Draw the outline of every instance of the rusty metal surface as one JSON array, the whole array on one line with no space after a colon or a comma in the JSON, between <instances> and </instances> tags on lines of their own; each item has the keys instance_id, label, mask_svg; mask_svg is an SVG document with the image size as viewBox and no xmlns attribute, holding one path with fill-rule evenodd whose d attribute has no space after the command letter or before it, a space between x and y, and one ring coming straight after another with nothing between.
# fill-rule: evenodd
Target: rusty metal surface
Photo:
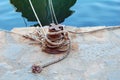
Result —
<instances>
[{"instance_id":1,"label":"rusty metal surface","mask_svg":"<svg viewBox=\"0 0 120 80\"><path fill-rule=\"evenodd\" d=\"M35 44L35 42L24 38L20 35L18 34L27 34L26 32L33 31L30 28L16 29L15 28L12 32L0 31L0 80L120 80L120 31L120 27L114 28L112 27L108 29L103 29L99 28L95 31L91 31L95 29L92 28L88 29L83 28L81 29L69 27L68 26L67 30L72 30L77 32L81 32L88 31L87 33L83 33L77 34L69 33L71 39L72 45L72 49L70 55L64 60L60 62L50 66L46 68L39 74L34 75L36 74L31 73L31 67L34 63L38 63L38 62L42 65L63 55L61 54L56 54L58 55L52 54L47 54L41 51L39 44Z\"/></svg>"}]
</instances>

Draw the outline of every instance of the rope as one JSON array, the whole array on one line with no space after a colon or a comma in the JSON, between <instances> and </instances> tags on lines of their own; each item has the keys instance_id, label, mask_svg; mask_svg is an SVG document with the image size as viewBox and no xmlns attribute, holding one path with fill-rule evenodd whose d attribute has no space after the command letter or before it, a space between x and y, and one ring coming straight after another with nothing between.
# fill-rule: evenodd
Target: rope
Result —
<instances>
[{"instance_id":1,"label":"rope","mask_svg":"<svg viewBox=\"0 0 120 80\"><path fill-rule=\"evenodd\" d=\"M56 23L54 21L54 18L52 14L52 10L50 2L50 0L48 0L49 8L50 10L50 14L52 19L52 23Z\"/></svg>"},{"instance_id":2,"label":"rope","mask_svg":"<svg viewBox=\"0 0 120 80\"><path fill-rule=\"evenodd\" d=\"M120 27L105 27L105 28L93 30L91 31L80 32L76 32L69 30L68 31L69 33L78 34L82 34L89 33L87 34L100 31L105 30L110 30L119 29Z\"/></svg>"},{"instance_id":3,"label":"rope","mask_svg":"<svg viewBox=\"0 0 120 80\"><path fill-rule=\"evenodd\" d=\"M66 57L67 59L67 57L70 53L71 47L71 43L69 39L69 44L68 42L69 47L67 51L66 50L66 54L65 52L64 55L58 59L56 59L53 61L47 63L40 66L41 65L35 65L35 63L32 67L32 73L36 73L35 74L39 73L45 68L51 65L59 62L65 59Z\"/></svg>"},{"instance_id":4,"label":"rope","mask_svg":"<svg viewBox=\"0 0 120 80\"><path fill-rule=\"evenodd\" d=\"M32 67L32 72L35 73L40 73L42 70L43 69L51 65L59 62L65 59L70 53L71 48L71 44L70 40L68 36L68 33L65 31L60 31L56 32L50 32L44 37L44 41L42 43L42 51L44 51L44 52L53 54L56 53L54 54L60 53L64 53L64 55L58 58L44 64L40 66L41 65L35 65L35 63ZM53 37L54 35L59 36L57 38ZM49 28L49 32L51 29L52 28ZM58 27L57 25L56 27ZM53 27L54 29L54 26Z\"/></svg>"},{"instance_id":5,"label":"rope","mask_svg":"<svg viewBox=\"0 0 120 80\"><path fill-rule=\"evenodd\" d=\"M48 0L50 5L50 9L51 7L50 12L51 12L54 19L55 19L55 23L58 24L58 21L56 16L55 13L52 0Z\"/></svg>"},{"instance_id":6,"label":"rope","mask_svg":"<svg viewBox=\"0 0 120 80\"><path fill-rule=\"evenodd\" d=\"M69 55L71 48L71 43L69 39L69 44L68 42L69 48L66 52L65 54L64 52L64 55L58 59L55 60L47 63L41 66L43 68L47 67L51 65L59 62L63 60Z\"/></svg>"},{"instance_id":7,"label":"rope","mask_svg":"<svg viewBox=\"0 0 120 80\"><path fill-rule=\"evenodd\" d=\"M35 16L39 24L41 29L42 29L44 36L46 34L45 30L44 30L40 21L35 10L31 1L32 0L29 0L30 5ZM38 27L37 28L38 30Z\"/></svg>"}]
</instances>

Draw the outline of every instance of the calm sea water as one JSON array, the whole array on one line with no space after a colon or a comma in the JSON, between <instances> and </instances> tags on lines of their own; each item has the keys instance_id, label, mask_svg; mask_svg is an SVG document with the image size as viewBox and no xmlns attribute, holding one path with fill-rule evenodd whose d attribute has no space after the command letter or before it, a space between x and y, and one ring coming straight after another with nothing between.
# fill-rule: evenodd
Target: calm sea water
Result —
<instances>
[{"instance_id":1,"label":"calm sea water","mask_svg":"<svg viewBox=\"0 0 120 80\"><path fill-rule=\"evenodd\" d=\"M62 24L68 25L81 27L82 26L112 26L120 25L120 0L77 0L76 4L70 8L71 10L75 11L72 15L65 19L65 20ZM0 28L3 29L10 30L15 27L21 27L33 25L37 22L31 22L27 21L27 19L22 17L22 14L19 12L15 12L15 8L11 5L9 0L1 0L0 5Z\"/></svg>"}]
</instances>

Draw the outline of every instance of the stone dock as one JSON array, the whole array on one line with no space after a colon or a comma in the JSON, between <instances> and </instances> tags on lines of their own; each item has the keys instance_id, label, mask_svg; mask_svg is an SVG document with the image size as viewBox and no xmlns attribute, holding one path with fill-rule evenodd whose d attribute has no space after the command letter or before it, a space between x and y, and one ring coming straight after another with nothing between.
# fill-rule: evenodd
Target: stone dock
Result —
<instances>
[{"instance_id":1,"label":"stone dock","mask_svg":"<svg viewBox=\"0 0 120 80\"><path fill-rule=\"evenodd\" d=\"M99 27L86 27L82 28L70 27L66 27L64 28L68 31L77 32L77 34L72 33L68 33L70 37L72 45L71 43L72 48L67 58L62 61L52 65L44 69L43 70L40 74L35 74L31 73L31 66L36 63L37 65L37 63L41 64L41 65L58 58L62 56L64 54L48 54L41 51L41 49L40 45L36 44L35 43L35 42L28 39L23 38L22 34L23 35L25 35L29 33L34 33L32 32L36 29L34 27L24 28L15 28L10 32L1 30L0 33L0 80L120 80L120 26L111 26L109 27L101 26ZM44 27L46 31L47 31L47 27Z\"/></svg>"}]
</instances>

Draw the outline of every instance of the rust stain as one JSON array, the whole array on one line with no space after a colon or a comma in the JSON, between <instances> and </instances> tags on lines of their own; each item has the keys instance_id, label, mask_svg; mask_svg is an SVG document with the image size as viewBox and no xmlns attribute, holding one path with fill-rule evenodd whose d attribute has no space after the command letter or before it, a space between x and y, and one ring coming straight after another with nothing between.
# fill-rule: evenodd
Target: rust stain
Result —
<instances>
[{"instance_id":1,"label":"rust stain","mask_svg":"<svg viewBox=\"0 0 120 80\"><path fill-rule=\"evenodd\" d=\"M75 43L72 43L72 51L78 51L79 48L77 47L79 47L77 42L73 42Z\"/></svg>"}]
</instances>

